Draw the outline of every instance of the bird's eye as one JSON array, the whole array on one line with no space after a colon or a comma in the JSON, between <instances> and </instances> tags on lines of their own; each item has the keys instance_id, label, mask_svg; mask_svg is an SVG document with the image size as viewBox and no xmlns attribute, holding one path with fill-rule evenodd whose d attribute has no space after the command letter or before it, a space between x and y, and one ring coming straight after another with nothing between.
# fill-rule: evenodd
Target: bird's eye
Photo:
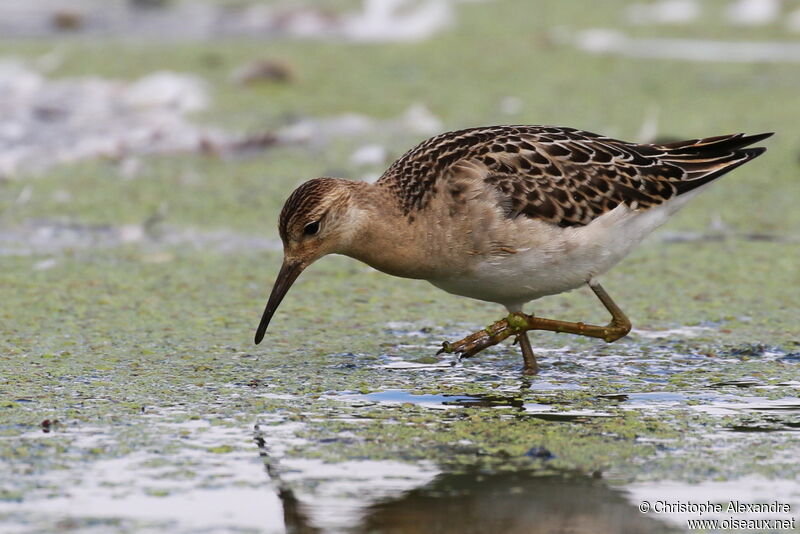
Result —
<instances>
[{"instance_id":1,"label":"bird's eye","mask_svg":"<svg viewBox=\"0 0 800 534\"><path fill-rule=\"evenodd\" d=\"M308 236L314 235L318 233L320 226L319 221L315 221L308 224L304 227L303 233Z\"/></svg>"}]
</instances>

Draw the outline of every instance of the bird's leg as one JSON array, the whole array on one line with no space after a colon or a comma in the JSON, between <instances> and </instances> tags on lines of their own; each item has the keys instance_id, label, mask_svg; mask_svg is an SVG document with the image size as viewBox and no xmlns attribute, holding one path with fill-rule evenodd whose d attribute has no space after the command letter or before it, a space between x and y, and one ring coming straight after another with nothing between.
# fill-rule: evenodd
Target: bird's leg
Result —
<instances>
[{"instance_id":1,"label":"bird's leg","mask_svg":"<svg viewBox=\"0 0 800 534\"><path fill-rule=\"evenodd\" d=\"M512 313L505 319L499 321L454 343L444 342L440 353L455 353L465 358L470 357L485 349L498 343L513 335L517 335L523 352L526 374L534 374L528 369L537 369L535 358L533 355L527 335L521 336L530 330L542 330L574 334L602 339L609 343L624 337L631 330L631 324L628 318L599 284L593 281L588 284L612 316L611 320L607 325L602 326L548 319L520 313Z\"/></svg>"},{"instance_id":2,"label":"bird's leg","mask_svg":"<svg viewBox=\"0 0 800 534\"><path fill-rule=\"evenodd\" d=\"M609 331L601 338L609 343L624 337L630 332L632 325L627 316L611 298L600 284L594 281L589 281L588 285L613 317L605 328Z\"/></svg>"},{"instance_id":3,"label":"bird's leg","mask_svg":"<svg viewBox=\"0 0 800 534\"><path fill-rule=\"evenodd\" d=\"M538 374L539 368L535 355L533 352L528 336L527 331L517 335L517 341L519 342L524 361L523 374L530 375Z\"/></svg>"}]
</instances>

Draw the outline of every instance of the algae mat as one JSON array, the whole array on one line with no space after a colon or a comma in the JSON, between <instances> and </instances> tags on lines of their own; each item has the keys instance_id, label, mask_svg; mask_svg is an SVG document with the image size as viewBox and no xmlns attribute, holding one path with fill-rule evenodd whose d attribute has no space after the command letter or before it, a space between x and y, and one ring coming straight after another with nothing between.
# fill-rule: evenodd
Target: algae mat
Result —
<instances>
[{"instance_id":1,"label":"algae mat","mask_svg":"<svg viewBox=\"0 0 800 534\"><path fill-rule=\"evenodd\" d=\"M236 135L257 131L293 133L281 142L234 153L114 154L0 179L0 529L11 532L529 532L685 532L694 519L788 522L740 524L746 532L789 532L800 503L798 479L800 263L796 127L797 66L787 62L687 62L588 53L567 37L602 25L636 37L789 40L792 34L783 22L741 28L725 21L727 2L706 2L695 20L675 25L632 23L628 2L606 2L602 8L541 1L536 17L520 17L526 1L460 3L451 27L422 41L400 44L237 39L140 43L54 37L34 41L0 42L0 54L33 63L60 58L42 80L70 84L91 76L133 81L160 69L190 74L207 84L209 106L186 121ZM448 129L488 123L559 123L634 139L655 126L658 136L693 136L774 130L768 153L699 197L604 279L604 285L635 323L632 335L612 345L543 332L532 337L543 367L539 377L522 379L518 349L505 344L464 362L434 357L439 345L500 318L497 307L446 295L423 282L390 278L345 258L327 258L304 273L279 310L262 345L252 346L252 335L281 258L275 218L285 195L305 178L321 175L372 177L432 128ZM567 320L606 320L588 289L536 302L535 313ZM268 55L289 63L298 75L290 82L239 86L229 76L240 64ZM777 503L772 513L728 507L730 503ZM679 503L724 505L724 511L665 509Z\"/></svg>"}]
</instances>

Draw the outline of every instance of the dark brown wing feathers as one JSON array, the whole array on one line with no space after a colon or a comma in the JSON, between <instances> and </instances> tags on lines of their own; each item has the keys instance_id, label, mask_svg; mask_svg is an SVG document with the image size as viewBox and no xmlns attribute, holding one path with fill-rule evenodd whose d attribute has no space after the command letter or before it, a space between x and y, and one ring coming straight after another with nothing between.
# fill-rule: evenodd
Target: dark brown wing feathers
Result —
<instances>
[{"instance_id":1,"label":"dark brown wing feathers","mask_svg":"<svg viewBox=\"0 0 800 534\"><path fill-rule=\"evenodd\" d=\"M486 168L484 181L497 190L501 205L509 217L523 216L540 219L562 226L584 225L622 203L639 209L654 206L709 182L764 152L765 148L743 148L769 137L771 133L748 136L737 134L663 144L634 144L575 129L539 126L495 126L446 133L423 142L394 163L378 182L393 190L407 215L426 206L431 196L458 171L456 164L466 162L476 163Z\"/></svg>"}]
</instances>

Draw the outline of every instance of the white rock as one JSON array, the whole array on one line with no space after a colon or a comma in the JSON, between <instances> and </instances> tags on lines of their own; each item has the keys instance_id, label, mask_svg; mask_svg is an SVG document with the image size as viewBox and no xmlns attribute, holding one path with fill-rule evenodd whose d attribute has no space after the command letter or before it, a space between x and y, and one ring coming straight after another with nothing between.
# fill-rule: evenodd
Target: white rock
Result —
<instances>
[{"instance_id":1,"label":"white rock","mask_svg":"<svg viewBox=\"0 0 800 534\"><path fill-rule=\"evenodd\" d=\"M327 127L329 133L334 134L351 136L356 135L363 135L368 133L375 127L375 121L367 116L354 113L345 113L328 122Z\"/></svg>"},{"instance_id":2,"label":"white rock","mask_svg":"<svg viewBox=\"0 0 800 534\"><path fill-rule=\"evenodd\" d=\"M443 126L441 120L437 117L423 104L412 104L400 119L400 125L408 131L417 134L429 134L441 132Z\"/></svg>"},{"instance_id":3,"label":"white rock","mask_svg":"<svg viewBox=\"0 0 800 534\"><path fill-rule=\"evenodd\" d=\"M56 266L59 262L54 258L46 258L48 259L41 260L33 264L33 270L40 271L47 270L52 268Z\"/></svg>"},{"instance_id":4,"label":"white rock","mask_svg":"<svg viewBox=\"0 0 800 534\"><path fill-rule=\"evenodd\" d=\"M595 53L605 53L619 50L625 44L626 38L624 34L615 30L598 28L596 29L589 29L578 33L575 39L577 46L585 51Z\"/></svg>"},{"instance_id":5,"label":"white rock","mask_svg":"<svg viewBox=\"0 0 800 534\"><path fill-rule=\"evenodd\" d=\"M523 105L523 101L519 98L514 96L507 96L502 98L500 102L500 109L502 113L509 115L516 115L520 113L522 109Z\"/></svg>"},{"instance_id":6,"label":"white rock","mask_svg":"<svg viewBox=\"0 0 800 534\"><path fill-rule=\"evenodd\" d=\"M726 18L733 24L741 26L753 26L766 25L772 23L779 17L781 9L780 0L737 0L726 8Z\"/></svg>"},{"instance_id":7,"label":"white rock","mask_svg":"<svg viewBox=\"0 0 800 534\"><path fill-rule=\"evenodd\" d=\"M387 157L387 151L385 147L379 144L369 144L360 147L352 153L350 160L351 164L357 166L376 166L385 164Z\"/></svg>"},{"instance_id":8,"label":"white rock","mask_svg":"<svg viewBox=\"0 0 800 534\"><path fill-rule=\"evenodd\" d=\"M133 157L127 157L119 164L118 171L121 177L126 180L130 180L136 178L141 171L142 166L140 159Z\"/></svg>"},{"instance_id":9,"label":"white rock","mask_svg":"<svg viewBox=\"0 0 800 534\"><path fill-rule=\"evenodd\" d=\"M452 23L454 14L449 0L427 0L423 1L403 0L365 0L364 10L346 19L341 31L345 37L354 41L367 42L415 41L426 39Z\"/></svg>"},{"instance_id":10,"label":"white rock","mask_svg":"<svg viewBox=\"0 0 800 534\"><path fill-rule=\"evenodd\" d=\"M205 108L208 103L208 96L204 84L196 77L165 71L151 74L140 79L130 86L125 93L124 100L133 107L162 107L167 106L182 112L198 111Z\"/></svg>"},{"instance_id":11,"label":"white rock","mask_svg":"<svg viewBox=\"0 0 800 534\"><path fill-rule=\"evenodd\" d=\"M375 130L376 121L366 116L353 113L346 113L335 117L319 119L307 118L285 127L278 131L277 136L281 143L308 143L317 144L326 142L333 137L346 137L367 135Z\"/></svg>"},{"instance_id":12,"label":"white rock","mask_svg":"<svg viewBox=\"0 0 800 534\"><path fill-rule=\"evenodd\" d=\"M689 61L712 62L772 63L784 62L795 63L800 62L800 43L789 41L721 41L706 39L656 38L632 38L619 31L604 29L594 29L580 32L572 39L576 47L590 53L601 54L612 54L629 57L657 59L673 59Z\"/></svg>"},{"instance_id":13,"label":"white rock","mask_svg":"<svg viewBox=\"0 0 800 534\"><path fill-rule=\"evenodd\" d=\"M629 22L636 24L684 24L694 21L700 14L701 10L696 0L662 0L651 3L639 3L629 6L626 11L626 16Z\"/></svg>"},{"instance_id":14,"label":"white rock","mask_svg":"<svg viewBox=\"0 0 800 534\"><path fill-rule=\"evenodd\" d=\"M119 241L123 243L134 243L142 241L145 237L145 231L142 225L136 224L127 224L119 227L118 234Z\"/></svg>"},{"instance_id":15,"label":"white rock","mask_svg":"<svg viewBox=\"0 0 800 534\"><path fill-rule=\"evenodd\" d=\"M193 125L186 119L185 113L203 108L209 102L205 82L193 76L169 72L158 72L130 83L93 77L50 80L17 61L0 61L0 175L12 177L22 173L40 172L52 165L101 156L110 157L124 157L130 154L177 152L198 150L204 139L223 146L234 138L217 131Z\"/></svg>"},{"instance_id":16,"label":"white rock","mask_svg":"<svg viewBox=\"0 0 800 534\"><path fill-rule=\"evenodd\" d=\"M13 60L4 60L0 62L0 96L5 102L25 99L29 95L39 90L44 82L42 76L36 72L26 68L21 62ZM0 102L0 112L3 112L2 102Z\"/></svg>"}]
</instances>

